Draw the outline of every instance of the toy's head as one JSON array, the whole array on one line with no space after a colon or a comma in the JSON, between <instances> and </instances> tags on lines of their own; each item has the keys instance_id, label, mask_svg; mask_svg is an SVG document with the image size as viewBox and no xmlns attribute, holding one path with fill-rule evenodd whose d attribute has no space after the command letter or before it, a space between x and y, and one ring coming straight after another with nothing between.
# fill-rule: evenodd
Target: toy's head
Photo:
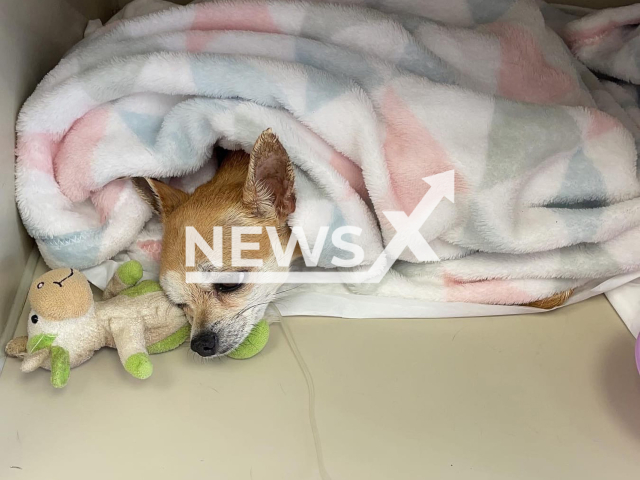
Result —
<instances>
[{"instance_id":1,"label":"toy's head","mask_svg":"<svg viewBox=\"0 0 640 480\"><path fill-rule=\"evenodd\" d=\"M30 324L36 324L40 321L49 322L58 322L66 319L82 317L88 313L93 305L93 296L87 279L81 272L72 268L60 268L48 272L36 279L30 289L28 297L32 310L30 317Z\"/></svg>"},{"instance_id":2,"label":"toy's head","mask_svg":"<svg viewBox=\"0 0 640 480\"><path fill-rule=\"evenodd\" d=\"M34 281L29 291L28 298L31 305L28 321L28 341L26 345L26 351L21 355L23 359L22 371L32 371L41 366L53 370L54 353L58 351L68 357L70 348L74 343L71 338L77 336L78 328L83 328L87 320L94 317L94 302L90 286L86 278L80 271L70 268L61 268L47 272ZM76 355L71 352L75 360Z\"/></svg>"}]
</instances>

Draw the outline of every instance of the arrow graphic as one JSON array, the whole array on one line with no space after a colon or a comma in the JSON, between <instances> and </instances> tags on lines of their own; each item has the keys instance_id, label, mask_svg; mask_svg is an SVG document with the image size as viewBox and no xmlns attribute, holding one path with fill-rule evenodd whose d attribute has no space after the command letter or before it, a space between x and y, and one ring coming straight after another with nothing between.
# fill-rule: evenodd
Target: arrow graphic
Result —
<instances>
[{"instance_id":1,"label":"arrow graphic","mask_svg":"<svg viewBox=\"0 0 640 480\"><path fill-rule=\"evenodd\" d=\"M429 184L430 188L408 217L403 211L382 211L397 232L368 271L372 276L366 279L365 283L379 283L405 249L409 248L419 261L423 262L432 261L439 261L438 257L422 236L419 230L425 223L442 199L445 198L454 203L454 170L441 173L421 179Z\"/></svg>"}]
</instances>

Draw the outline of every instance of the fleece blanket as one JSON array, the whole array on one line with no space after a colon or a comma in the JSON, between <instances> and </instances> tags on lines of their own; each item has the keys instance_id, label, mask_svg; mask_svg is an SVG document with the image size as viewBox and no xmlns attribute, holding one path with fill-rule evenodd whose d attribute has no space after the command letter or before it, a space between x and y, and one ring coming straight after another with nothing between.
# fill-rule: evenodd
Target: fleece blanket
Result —
<instances>
[{"instance_id":1,"label":"fleece blanket","mask_svg":"<svg viewBox=\"0 0 640 480\"><path fill-rule=\"evenodd\" d=\"M586 285L590 281L640 269L640 195L633 118L612 92L577 59L553 30L549 6L526 0L398 0L391 2L345 2L348 6L318 2L238 1L204 2L168 9L165 2L151 14L129 18L125 15L97 30L79 44L48 74L25 104L19 116L16 175L17 201L23 221L50 266L92 267L122 252L152 268L159 260L161 228L134 191L127 176L161 177L188 191L214 176L213 144L249 150L260 132L269 127L277 133L296 167L297 208L289 223L303 228L312 247L319 228L349 225L362 229L349 240L365 248L365 263L373 263L397 232L384 212L397 211L410 215L429 189L423 177L455 170L455 203L443 199L419 231L441 260L421 264L408 248L380 284L351 285L354 292L416 297L429 300L511 304L525 303ZM318 266L331 268L330 258L341 254L325 246Z\"/></svg>"},{"instance_id":2,"label":"fleece blanket","mask_svg":"<svg viewBox=\"0 0 640 480\"><path fill-rule=\"evenodd\" d=\"M569 46L578 59L591 69L618 79L635 84L640 84L640 59L638 55L640 51L640 3L623 7L591 12L583 16L576 14L577 18L566 25L562 33Z\"/></svg>"}]
</instances>

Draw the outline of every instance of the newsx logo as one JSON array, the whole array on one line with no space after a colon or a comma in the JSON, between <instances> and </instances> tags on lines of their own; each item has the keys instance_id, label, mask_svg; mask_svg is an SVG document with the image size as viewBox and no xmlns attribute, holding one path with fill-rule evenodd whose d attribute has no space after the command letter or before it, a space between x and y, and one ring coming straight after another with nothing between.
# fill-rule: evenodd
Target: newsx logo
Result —
<instances>
[{"instance_id":1,"label":"newsx logo","mask_svg":"<svg viewBox=\"0 0 640 480\"><path fill-rule=\"evenodd\" d=\"M187 283L378 283L405 249L409 248L419 262L431 262L440 260L419 231L444 197L454 203L454 170L443 173L423 178L430 188L409 216L404 211L384 211L383 214L397 231L384 250L369 268L362 264L365 254L361 246L343 239L345 235L360 236L361 228L353 226L342 226L332 232L331 241L334 247L350 254L351 258L345 259L333 255L331 262L336 268L351 269L351 271L330 270L326 271L278 272L202 271L186 272ZM308 239L301 226L292 227L292 234L284 250L275 227L265 227L278 267L289 267L298 242L307 268L317 266L328 236L329 226L319 228L312 250L309 246ZM213 227L213 244L209 245L194 227L188 226L186 230L186 266L196 268L195 247L200 249L214 268L224 268L222 255L223 231L221 226ZM262 227L252 226L233 226L231 230L232 255L231 268L261 268L264 260L256 258L243 258L242 252L259 250L259 243L243 241L243 235L257 235L262 233Z\"/></svg>"}]
</instances>

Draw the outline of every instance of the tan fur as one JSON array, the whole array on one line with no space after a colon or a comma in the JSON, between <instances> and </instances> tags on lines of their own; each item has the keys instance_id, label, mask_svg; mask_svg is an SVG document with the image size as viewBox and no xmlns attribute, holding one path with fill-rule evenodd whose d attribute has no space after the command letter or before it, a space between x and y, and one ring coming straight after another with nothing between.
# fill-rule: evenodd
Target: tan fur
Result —
<instances>
[{"instance_id":1,"label":"tan fur","mask_svg":"<svg viewBox=\"0 0 640 480\"><path fill-rule=\"evenodd\" d=\"M563 305L571 296L574 290L570 289L572 290L563 291L549 297L526 304L528 306L544 309L551 309Z\"/></svg>"},{"instance_id":2,"label":"tan fur","mask_svg":"<svg viewBox=\"0 0 640 480\"><path fill-rule=\"evenodd\" d=\"M134 186L138 192L147 202L157 214L164 218L169 215L180 205L188 199L188 194L177 189L175 189L161 182L155 182L151 184L140 178L134 178L133 181Z\"/></svg>"},{"instance_id":3,"label":"tan fur","mask_svg":"<svg viewBox=\"0 0 640 480\"><path fill-rule=\"evenodd\" d=\"M93 296L89 285L85 278L79 271L67 268L51 270L41 276L38 281L33 283L29 290L28 299L33 310L51 320L58 321L70 318L80 317L86 314L93 304ZM66 295L60 294L63 288Z\"/></svg>"},{"instance_id":4,"label":"tan fur","mask_svg":"<svg viewBox=\"0 0 640 480\"><path fill-rule=\"evenodd\" d=\"M160 273L160 281L168 297L175 303L181 305L192 320L192 338L203 332L214 331L220 338L220 356L231 350L241 343L256 323L279 285L246 284L234 292L218 292L215 285L187 284L185 278L188 271L286 271L287 267L278 267L265 226L271 226L276 228L282 247L286 248L291 232L286 223L288 215L295 210L294 171L285 149L271 131L267 130L258 138L250 156L244 152L231 152L212 180L196 189L192 195L173 192L173 188L153 180L146 180L151 188L138 187L139 192L161 215L164 231ZM186 267L186 226L194 227L210 246L213 242L213 227L222 227L223 247L223 269L212 269L203 252L196 248L196 267ZM232 267L232 230L234 226L263 227L260 235L243 235L242 241L258 243L259 249L243 251L242 257L246 259L263 259L263 268ZM293 257L301 255L298 248ZM183 199L176 205L176 198Z\"/></svg>"}]
</instances>

